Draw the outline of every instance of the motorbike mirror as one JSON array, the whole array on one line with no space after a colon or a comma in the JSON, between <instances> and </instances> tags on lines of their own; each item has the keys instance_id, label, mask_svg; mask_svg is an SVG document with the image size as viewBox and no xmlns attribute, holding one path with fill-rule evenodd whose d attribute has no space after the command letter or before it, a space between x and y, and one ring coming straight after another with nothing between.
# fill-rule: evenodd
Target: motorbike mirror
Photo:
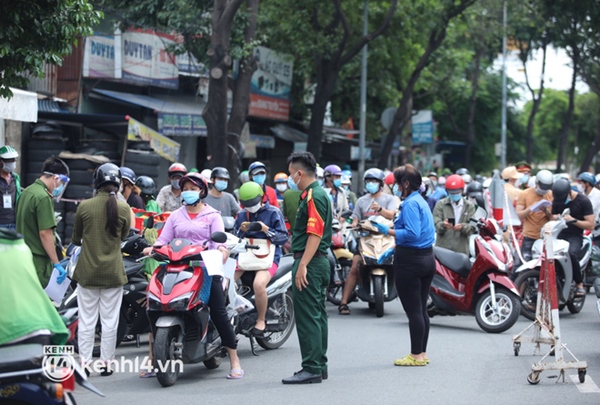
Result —
<instances>
[{"instance_id":1,"label":"motorbike mirror","mask_svg":"<svg viewBox=\"0 0 600 405\"><path fill-rule=\"evenodd\" d=\"M262 230L262 225L258 222L253 222L249 224L248 225L247 230L253 232L258 232Z\"/></svg>"},{"instance_id":2,"label":"motorbike mirror","mask_svg":"<svg viewBox=\"0 0 600 405\"><path fill-rule=\"evenodd\" d=\"M342 212L341 217L344 218L348 218L352 215L353 211L351 210L346 210Z\"/></svg>"},{"instance_id":3,"label":"motorbike mirror","mask_svg":"<svg viewBox=\"0 0 600 405\"><path fill-rule=\"evenodd\" d=\"M150 217L146 219L146 228L148 229L152 229L154 226L154 216L150 216Z\"/></svg>"},{"instance_id":4,"label":"motorbike mirror","mask_svg":"<svg viewBox=\"0 0 600 405\"><path fill-rule=\"evenodd\" d=\"M227 235L223 232L215 232L211 234L211 239L213 242L220 243L225 243L227 240Z\"/></svg>"}]
</instances>

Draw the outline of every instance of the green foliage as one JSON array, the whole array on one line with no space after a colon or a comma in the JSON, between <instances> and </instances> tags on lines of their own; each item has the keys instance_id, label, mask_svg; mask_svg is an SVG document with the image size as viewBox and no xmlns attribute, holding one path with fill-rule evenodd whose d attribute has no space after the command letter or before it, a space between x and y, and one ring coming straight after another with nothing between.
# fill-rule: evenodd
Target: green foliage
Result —
<instances>
[{"instance_id":1,"label":"green foliage","mask_svg":"<svg viewBox=\"0 0 600 405\"><path fill-rule=\"evenodd\" d=\"M36 77L43 77L43 65L47 63L60 65L64 57L72 51L71 46L77 43L77 39L93 33L93 26L99 23L103 13L94 10L89 0L71 0L49 1L45 0L25 1L14 1L4 1L0 15L0 72L4 72L0 79L0 97L12 98L12 93L8 87L25 87L29 81L21 75L27 72Z\"/></svg>"}]
</instances>

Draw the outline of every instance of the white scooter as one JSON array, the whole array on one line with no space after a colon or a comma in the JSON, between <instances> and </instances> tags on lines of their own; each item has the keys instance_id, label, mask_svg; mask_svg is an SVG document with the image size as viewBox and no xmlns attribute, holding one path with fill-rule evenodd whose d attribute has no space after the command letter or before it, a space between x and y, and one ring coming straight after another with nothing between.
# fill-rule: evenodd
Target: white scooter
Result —
<instances>
[{"instance_id":1,"label":"white scooter","mask_svg":"<svg viewBox=\"0 0 600 405\"><path fill-rule=\"evenodd\" d=\"M516 271L517 276L515 283L521 295L521 313L527 318L531 320L535 319L538 291L539 278L544 244L543 239L544 229L550 229L552 239L553 255L555 264L559 309L568 308L571 313L575 314L580 312L585 302L585 296L576 296L576 285L573 279L573 268L569 252L569 242L558 238L561 231L568 226L563 216L570 214L570 210L566 209L557 220L548 222L542 230L541 238L535 242L532 248L532 260L521 265ZM590 259L592 251L591 239L584 236L581 250L578 256L581 269L585 269Z\"/></svg>"}]
</instances>

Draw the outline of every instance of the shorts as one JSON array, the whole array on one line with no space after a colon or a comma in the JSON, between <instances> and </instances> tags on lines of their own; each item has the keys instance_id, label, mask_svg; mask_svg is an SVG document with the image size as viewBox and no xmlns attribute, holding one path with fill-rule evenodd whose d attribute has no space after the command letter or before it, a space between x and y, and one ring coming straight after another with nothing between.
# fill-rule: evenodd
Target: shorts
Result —
<instances>
[{"instance_id":1,"label":"shorts","mask_svg":"<svg viewBox=\"0 0 600 405\"><path fill-rule=\"evenodd\" d=\"M277 263L273 263L271 267L268 270L269 273L272 279L273 275L274 276L277 271L278 267L278 265ZM238 268L236 268L236 271L243 271ZM250 272L252 272L251 270Z\"/></svg>"}]
</instances>

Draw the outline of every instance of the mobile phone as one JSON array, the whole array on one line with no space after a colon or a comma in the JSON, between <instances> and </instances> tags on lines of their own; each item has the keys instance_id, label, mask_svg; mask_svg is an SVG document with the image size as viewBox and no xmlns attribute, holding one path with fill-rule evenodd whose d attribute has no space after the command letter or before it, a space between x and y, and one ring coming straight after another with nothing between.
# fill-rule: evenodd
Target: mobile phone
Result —
<instances>
[{"instance_id":1,"label":"mobile phone","mask_svg":"<svg viewBox=\"0 0 600 405\"><path fill-rule=\"evenodd\" d=\"M455 224L455 218L448 218L448 222L452 225L454 226Z\"/></svg>"}]
</instances>

